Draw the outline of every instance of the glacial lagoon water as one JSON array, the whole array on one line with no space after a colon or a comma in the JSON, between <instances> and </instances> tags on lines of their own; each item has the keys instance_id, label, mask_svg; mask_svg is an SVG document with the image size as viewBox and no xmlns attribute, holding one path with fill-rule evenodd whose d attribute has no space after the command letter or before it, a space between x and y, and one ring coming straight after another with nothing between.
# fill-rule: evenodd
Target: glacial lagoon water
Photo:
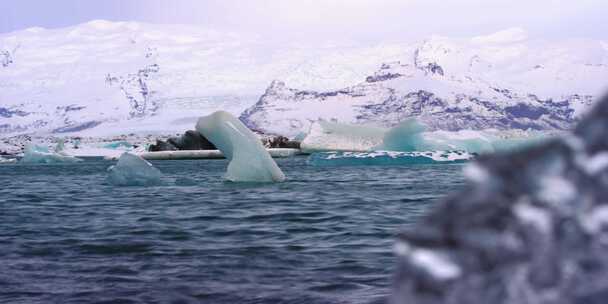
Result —
<instances>
[{"instance_id":1,"label":"glacial lagoon water","mask_svg":"<svg viewBox=\"0 0 608 304\"><path fill-rule=\"evenodd\" d=\"M34 164L0 164L0 303L382 303L390 291L392 275L397 263L392 250L396 233L409 227L432 208L438 198L463 187L462 165L357 166L317 167L308 165L305 157L276 160L288 179L285 183L265 184L242 184L226 182L222 179L227 164L225 160L158 161L152 163L163 172L164 185L149 187L115 187L107 181L107 168L115 162L92 158L80 163L38 165Z\"/></svg>"}]
</instances>

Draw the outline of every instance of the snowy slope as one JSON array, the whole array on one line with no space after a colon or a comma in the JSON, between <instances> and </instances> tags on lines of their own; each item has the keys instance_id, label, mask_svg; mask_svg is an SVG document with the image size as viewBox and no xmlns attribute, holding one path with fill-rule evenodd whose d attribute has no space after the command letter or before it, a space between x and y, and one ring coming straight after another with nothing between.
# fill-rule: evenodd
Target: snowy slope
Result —
<instances>
[{"instance_id":1,"label":"snowy slope","mask_svg":"<svg viewBox=\"0 0 608 304\"><path fill-rule=\"evenodd\" d=\"M272 46L256 38L182 25L158 25L130 22L111 22L98 20L62 29L34 28L0 35L0 138L22 133L50 134L83 133L91 135L120 134L126 132L141 132L182 131L193 126L196 118L219 108L238 115L246 108L256 102L265 88L273 79L282 78L302 88L324 90L343 87L372 72L379 62L396 58L402 53L402 47L397 45L359 48L346 45L305 46L300 45Z\"/></svg>"},{"instance_id":2,"label":"snowy slope","mask_svg":"<svg viewBox=\"0 0 608 304\"><path fill-rule=\"evenodd\" d=\"M359 80L358 84L337 90L314 91L290 88L284 81L274 81L257 103L242 114L241 118L250 127L261 131L292 136L308 131L312 122L319 120L386 126L393 126L409 117L416 117L432 129L454 130L465 129L569 129L590 106L594 100L608 88L608 48L605 42L585 40L551 41L530 40L524 30L515 28L487 36L481 36L468 39L453 39L442 37L434 37L405 49L400 61L386 62L373 74Z\"/></svg>"}]
</instances>

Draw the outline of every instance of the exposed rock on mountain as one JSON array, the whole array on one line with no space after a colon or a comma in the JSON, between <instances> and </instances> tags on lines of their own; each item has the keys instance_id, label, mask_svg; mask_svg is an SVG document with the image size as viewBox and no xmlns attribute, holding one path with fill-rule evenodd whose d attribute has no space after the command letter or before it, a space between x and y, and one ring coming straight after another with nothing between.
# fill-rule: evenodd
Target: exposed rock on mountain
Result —
<instances>
[{"instance_id":1,"label":"exposed rock on mountain","mask_svg":"<svg viewBox=\"0 0 608 304\"><path fill-rule=\"evenodd\" d=\"M242 114L241 119L251 128L270 133L291 136L307 132L313 122L319 120L335 121L344 123L371 124L390 127L408 118L416 117L432 130L485 129L489 128L509 129L559 130L570 129L590 106L595 96L608 86L599 80L608 77L608 70L598 65L588 65L583 62L608 63L608 52L601 44L585 45L552 45L555 49L548 50L540 44L526 41L518 34L518 39L506 40L493 37L478 37L465 41L436 37L414 47L408 59L382 64L379 70L366 78L364 82L340 90L324 91L297 90L289 87L283 82L274 80L257 103ZM565 53L578 55L567 58Z\"/></svg>"},{"instance_id":2,"label":"exposed rock on mountain","mask_svg":"<svg viewBox=\"0 0 608 304\"><path fill-rule=\"evenodd\" d=\"M605 98L576 129L571 135L536 147L512 154L483 157L465 171L471 184L463 192L447 198L439 207L414 228L403 233L395 248L401 260L392 303L443 303L513 303L604 303L608 294L608 257L605 253L608 247L608 137L608 98Z\"/></svg>"}]
</instances>

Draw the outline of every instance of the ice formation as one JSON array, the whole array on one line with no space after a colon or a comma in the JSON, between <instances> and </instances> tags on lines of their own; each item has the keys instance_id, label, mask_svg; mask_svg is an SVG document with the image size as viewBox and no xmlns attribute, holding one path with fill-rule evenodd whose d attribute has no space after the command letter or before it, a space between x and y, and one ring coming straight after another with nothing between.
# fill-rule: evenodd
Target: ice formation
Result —
<instances>
[{"instance_id":1,"label":"ice formation","mask_svg":"<svg viewBox=\"0 0 608 304\"><path fill-rule=\"evenodd\" d=\"M15 159L11 159L3 158L1 155L0 158L0 164L3 164L14 163L18 160Z\"/></svg>"},{"instance_id":2,"label":"ice formation","mask_svg":"<svg viewBox=\"0 0 608 304\"><path fill-rule=\"evenodd\" d=\"M119 186L152 186L161 184L162 173L150 163L138 156L130 153L123 153L116 164L108 168L109 175L108 180L111 184Z\"/></svg>"},{"instance_id":3,"label":"ice formation","mask_svg":"<svg viewBox=\"0 0 608 304\"><path fill-rule=\"evenodd\" d=\"M314 166L347 166L370 165L381 165L394 166L403 165L426 164L465 163L475 156L461 151L437 151L415 152L375 151L373 152L320 152L314 153L309 156L308 163Z\"/></svg>"},{"instance_id":4,"label":"ice formation","mask_svg":"<svg viewBox=\"0 0 608 304\"><path fill-rule=\"evenodd\" d=\"M229 113L224 111L217 111L210 115L199 118L195 129L204 136L216 146L230 162L227 169L225 176L227 180L238 182L279 182L285 180L285 176L266 150L257 136L235 117Z\"/></svg>"},{"instance_id":5,"label":"ice formation","mask_svg":"<svg viewBox=\"0 0 608 304\"><path fill-rule=\"evenodd\" d=\"M513 130L509 131L489 130L475 131L471 130L453 131L438 131L426 132L423 125L411 118L390 129L386 129L372 126L352 125L321 121L313 124L308 135L303 141L301 145L302 150L306 152L341 151L361 152L380 151L400 151L404 152L425 151L439 151L458 150L470 153L488 153L518 149L543 141L549 136L544 133L529 131Z\"/></svg>"},{"instance_id":6,"label":"ice formation","mask_svg":"<svg viewBox=\"0 0 608 304\"><path fill-rule=\"evenodd\" d=\"M47 163L45 164L54 163L73 163L82 161L82 159L71 156L66 154L59 145L59 151L51 152L48 148L31 144L25 147L25 149L23 158L19 161L22 163Z\"/></svg>"},{"instance_id":7,"label":"ice formation","mask_svg":"<svg viewBox=\"0 0 608 304\"><path fill-rule=\"evenodd\" d=\"M380 145L387 130L382 128L366 126L342 124L333 122L321 121L313 123L308 134L301 143L301 149L306 152L329 151L351 151L360 152L371 151L373 147Z\"/></svg>"},{"instance_id":8,"label":"ice formation","mask_svg":"<svg viewBox=\"0 0 608 304\"><path fill-rule=\"evenodd\" d=\"M608 256L605 251L608 232L608 172L608 98L605 98L571 134L516 152L483 156L465 171L469 184L462 192L450 196L423 220L401 234L395 248L400 260L392 302L396 304L407 303L432 304L457 303L480 304L484 303L507 304L536 303L566 304L573 303L605 303L608 295Z\"/></svg>"}]
</instances>

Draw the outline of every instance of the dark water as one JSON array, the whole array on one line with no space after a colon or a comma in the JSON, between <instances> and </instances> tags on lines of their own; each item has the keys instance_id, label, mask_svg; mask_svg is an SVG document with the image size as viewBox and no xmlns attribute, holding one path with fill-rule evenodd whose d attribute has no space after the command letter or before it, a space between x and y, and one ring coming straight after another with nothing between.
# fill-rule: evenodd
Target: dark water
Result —
<instances>
[{"instance_id":1,"label":"dark water","mask_svg":"<svg viewBox=\"0 0 608 304\"><path fill-rule=\"evenodd\" d=\"M154 163L164 174L167 186L151 187L114 187L106 183L106 169L112 162L88 161L83 164L46 165L0 165L0 303L360 303L381 302L389 292L395 261L392 250L395 235L430 209L437 198L462 186L461 165L425 165L394 167L353 167L317 168L306 165L305 158L278 160L290 181L278 184L247 185L223 182L221 178L226 164L224 160L168 161ZM183 180L175 180L181 176L189 176L197 182L194 186Z\"/></svg>"}]
</instances>

